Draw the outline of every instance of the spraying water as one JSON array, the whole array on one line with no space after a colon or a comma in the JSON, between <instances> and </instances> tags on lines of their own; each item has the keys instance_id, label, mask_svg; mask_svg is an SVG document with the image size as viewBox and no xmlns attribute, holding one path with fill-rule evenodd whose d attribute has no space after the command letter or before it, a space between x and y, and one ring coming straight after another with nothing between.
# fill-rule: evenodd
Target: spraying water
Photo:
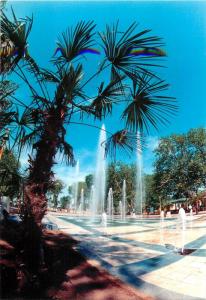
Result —
<instances>
[{"instance_id":1,"label":"spraying water","mask_svg":"<svg viewBox=\"0 0 206 300\"><path fill-rule=\"evenodd\" d=\"M142 153L142 147L140 138L140 134L138 132L137 137L137 163L136 168L137 172L136 183L136 199L135 208L136 212L142 216L143 214L144 196L144 189L143 176L143 172Z\"/></svg>"},{"instance_id":2,"label":"spraying water","mask_svg":"<svg viewBox=\"0 0 206 300\"><path fill-rule=\"evenodd\" d=\"M121 219L123 219L122 210L122 201L119 201L119 211Z\"/></svg>"},{"instance_id":3,"label":"spraying water","mask_svg":"<svg viewBox=\"0 0 206 300\"><path fill-rule=\"evenodd\" d=\"M90 191L89 204L90 210L92 207L92 203L94 196L94 185L92 185Z\"/></svg>"},{"instance_id":4,"label":"spraying water","mask_svg":"<svg viewBox=\"0 0 206 300\"><path fill-rule=\"evenodd\" d=\"M113 192L112 188L110 188L108 194L107 203L108 201L107 208L108 214L110 218L113 218L113 209L114 211L113 204Z\"/></svg>"},{"instance_id":5,"label":"spraying water","mask_svg":"<svg viewBox=\"0 0 206 300\"><path fill-rule=\"evenodd\" d=\"M122 193L122 211L121 215L123 220L125 220L126 216L126 182L127 181L123 180Z\"/></svg>"},{"instance_id":6,"label":"spraying water","mask_svg":"<svg viewBox=\"0 0 206 300\"><path fill-rule=\"evenodd\" d=\"M79 159L76 164L75 173L75 177L74 192L74 202L73 204L75 213L77 211L77 207L78 193L78 186L79 170Z\"/></svg>"},{"instance_id":7,"label":"spraying water","mask_svg":"<svg viewBox=\"0 0 206 300\"><path fill-rule=\"evenodd\" d=\"M106 166L105 153L105 149L103 143L104 141L105 143L106 137L105 127L103 124L100 133L97 151L96 170L95 169L94 184L94 188L92 200L91 207L92 216L94 217L98 214L102 214L104 211L105 190L106 184Z\"/></svg>"},{"instance_id":8,"label":"spraying water","mask_svg":"<svg viewBox=\"0 0 206 300\"><path fill-rule=\"evenodd\" d=\"M83 213L84 211L84 205L85 207L84 198L84 190L82 187L81 191L80 204L80 212Z\"/></svg>"}]
</instances>

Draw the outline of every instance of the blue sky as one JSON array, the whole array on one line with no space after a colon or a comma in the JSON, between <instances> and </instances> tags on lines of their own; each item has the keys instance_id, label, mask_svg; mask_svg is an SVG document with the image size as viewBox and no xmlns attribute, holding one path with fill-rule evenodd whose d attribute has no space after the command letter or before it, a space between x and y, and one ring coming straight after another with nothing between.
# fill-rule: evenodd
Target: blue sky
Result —
<instances>
[{"instance_id":1,"label":"blue sky","mask_svg":"<svg viewBox=\"0 0 206 300\"><path fill-rule=\"evenodd\" d=\"M148 140L148 148L144 154L144 164L145 172L151 172L153 160L152 151L157 144L159 137L175 133L180 133L185 132L194 127L205 127L206 121L206 87L205 82L206 60L206 2L202 1L198 2L186 1L141 1L124 2L118 1L111 2L107 1L103 2L98 1L87 2L83 1L71 2L59 2L29 1L25 2L15 1L9 1L8 8L11 3L18 17L21 17L34 15L34 20L33 29L30 36L29 45L29 51L31 55L35 57L38 63L43 67L49 67L49 60L53 54L55 49L55 42L59 34L68 27L75 24L80 20L93 20L97 25L97 30L103 30L106 24L112 24L119 19L120 29L124 30L135 20L139 25L137 30L148 29L152 29L152 35L157 35L163 38L166 45L164 48L167 54L167 58L163 60L166 68L160 70L162 77L168 81L171 85L168 95L176 97L179 107L178 115L171 120L171 124L166 128L161 127L159 132L151 130ZM98 130L85 127L71 126L68 131L68 140L73 146L77 157L80 161L81 179L86 174L93 172L95 161L95 153L98 140ZM120 106L115 112L113 118L106 120L106 127L110 132L124 126L120 123L119 112L123 109ZM55 167L56 174L66 182L70 181L74 171L64 165L60 165ZM88 71L92 71L99 58L89 56L88 58L91 63ZM92 94L97 85L95 81L89 92ZM128 161L134 161L135 157L130 159L123 157ZM24 90L21 95L24 96ZM21 161L25 161L24 157Z\"/></svg>"}]
</instances>

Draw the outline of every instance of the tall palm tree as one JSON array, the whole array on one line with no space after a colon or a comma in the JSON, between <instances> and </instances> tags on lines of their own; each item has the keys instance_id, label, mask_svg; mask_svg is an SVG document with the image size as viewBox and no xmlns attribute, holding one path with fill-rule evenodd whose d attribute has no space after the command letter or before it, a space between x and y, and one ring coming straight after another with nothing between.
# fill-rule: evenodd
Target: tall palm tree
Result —
<instances>
[{"instance_id":1,"label":"tall palm tree","mask_svg":"<svg viewBox=\"0 0 206 300\"><path fill-rule=\"evenodd\" d=\"M33 155L29 157L29 174L24 190L24 205L22 209L27 235L26 247L30 254L30 259L27 263L32 272L38 271L33 264L37 262L41 232L41 221L46 211L47 202L46 193L52 183L53 177L52 168L58 151L63 153L69 164L74 165L75 160L72 146L66 140L66 125L70 128L75 125L90 126L95 126L92 119L101 121L112 114L117 104L124 102L126 106L123 111L121 117L123 125L121 130L115 133L109 133L109 137L105 144L106 154L115 155L117 149L121 149L131 153L136 146L136 140L137 132L143 133L148 131L150 127L158 128L159 124L168 122L169 117L176 112L175 99L161 94L170 87L156 75L155 71L159 65L158 58L164 54L159 48L164 45L159 37L148 35L150 30L138 31L135 23L131 24L124 32L120 32L118 23L112 26L107 26L104 32L97 33L93 22L80 21L74 28L69 28L59 36L56 47L56 51L51 60L52 70L41 68L29 54L28 44L27 40L32 27L32 18L26 18L19 21L13 12L13 21L9 20L4 13L2 17L2 33L5 40L9 41L14 50L7 55L3 51L5 60L9 59L10 69L3 68L2 72L12 72L19 76L29 89L31 94L31 104L21 101L25 106L23 113L14 115L13 120L18 126L14 143L21 147L32 143ZM85 75L85 59L93 57L87 53L100 54L101 61L96 72L89 77ZM101 81L94 97L87 94L87 86L94 80L100 80L103 73L106 81ZM35 82L33 85L28 79L28 72L33 75ZM49 91L48 84L53 84L54 92ZM98 43L100 50L91 48ZM84 120L89 116L89 124Z\"/></svg>"}]
</instances>

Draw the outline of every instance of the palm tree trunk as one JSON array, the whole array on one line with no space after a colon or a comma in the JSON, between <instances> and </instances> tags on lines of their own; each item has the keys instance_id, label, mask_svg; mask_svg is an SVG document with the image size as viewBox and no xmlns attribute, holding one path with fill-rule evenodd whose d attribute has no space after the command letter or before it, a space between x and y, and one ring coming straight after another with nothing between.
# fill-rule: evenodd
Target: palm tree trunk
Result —
<instances>
[{"instance_id":1,"label":"palm tree trunk","mask_svg":"<svg viewBox=\"0 0 206 300\"><path fill-rule=\"evenodd\" d=\"M54 158L57 151L58 145L61 141L60 133L62 133L63 124L64 118L61 113L62 109L51 109L47 114L45 120L45 124L41 138L34 146L36 153L34 160L30 157L29 163L30 163L28 180L24 188L24 202L22 207L24 230L25 234L24 239L24 259L28 268L33 274L37 274L40 265L41 257L41 239L42 233L41 222L46 212L47 206L47 202L46 193L50 184L53 175L52 171L52 167L54 163Z\"/></svg>"}]
</instances>

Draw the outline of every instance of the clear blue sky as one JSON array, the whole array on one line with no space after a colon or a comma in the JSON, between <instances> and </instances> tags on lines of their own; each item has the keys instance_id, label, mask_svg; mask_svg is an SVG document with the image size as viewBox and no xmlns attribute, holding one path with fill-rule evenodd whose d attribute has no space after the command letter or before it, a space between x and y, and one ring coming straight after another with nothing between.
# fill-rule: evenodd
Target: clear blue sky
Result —
<instances>
[{"instance_id":1,"label":"clear blue sky","mask_svg":"<svg viewBox=\"0 0 206 300\"><path fill-rule=\"evenodd\" d=\"M106 24L111 24L119 19L120 27L123 30L134 21L139 22L139 30L144 29L152 29L152 34L157 35L163 38L166 44L165 49L168 56L165 60L164 65L168 67L161 70L162 77L170 83L171 87L168 94L177 98L179 109L178 115L172 119L171 124L166 128L160 128L159 132L151 131L149 139L150 148L145 152L144 163L146 172L151 172L153 159L151 152L159 137L175 133L185 132L194 127L205 127L206 123L206 86L205 82L206 68L206 2L179 1L175 2L171 1L151 2L147 1L139 2L84 2L15 2L9 1L9 5L12 4L17 16L21 17L34 15L34 21L33 28L29 42L29 50L31 55L34 56L42 67L50 67L48 62L55 49L55 43L57 36L69 26L73 25L80 20L94 20L97 25L97 30L103 30ZM80 164L82 167L82 175L93 170L95 153L98 136L98 130L74 126L69 129L68 136L68 140L73 146L80 159ZM117 113L122 109L120 107L114 117L106 120L106 129L113 130L124 127L120 123ZM70 172L64 165L56 169L58 173L62 173L61 177L67 178ZM94 70L94 66L99 60L95 57L90 55L88 58L91 62L90 70ZM92 88L98 85L94 83L89 92L93 93Z\"/></svg>"}]
</instances>

